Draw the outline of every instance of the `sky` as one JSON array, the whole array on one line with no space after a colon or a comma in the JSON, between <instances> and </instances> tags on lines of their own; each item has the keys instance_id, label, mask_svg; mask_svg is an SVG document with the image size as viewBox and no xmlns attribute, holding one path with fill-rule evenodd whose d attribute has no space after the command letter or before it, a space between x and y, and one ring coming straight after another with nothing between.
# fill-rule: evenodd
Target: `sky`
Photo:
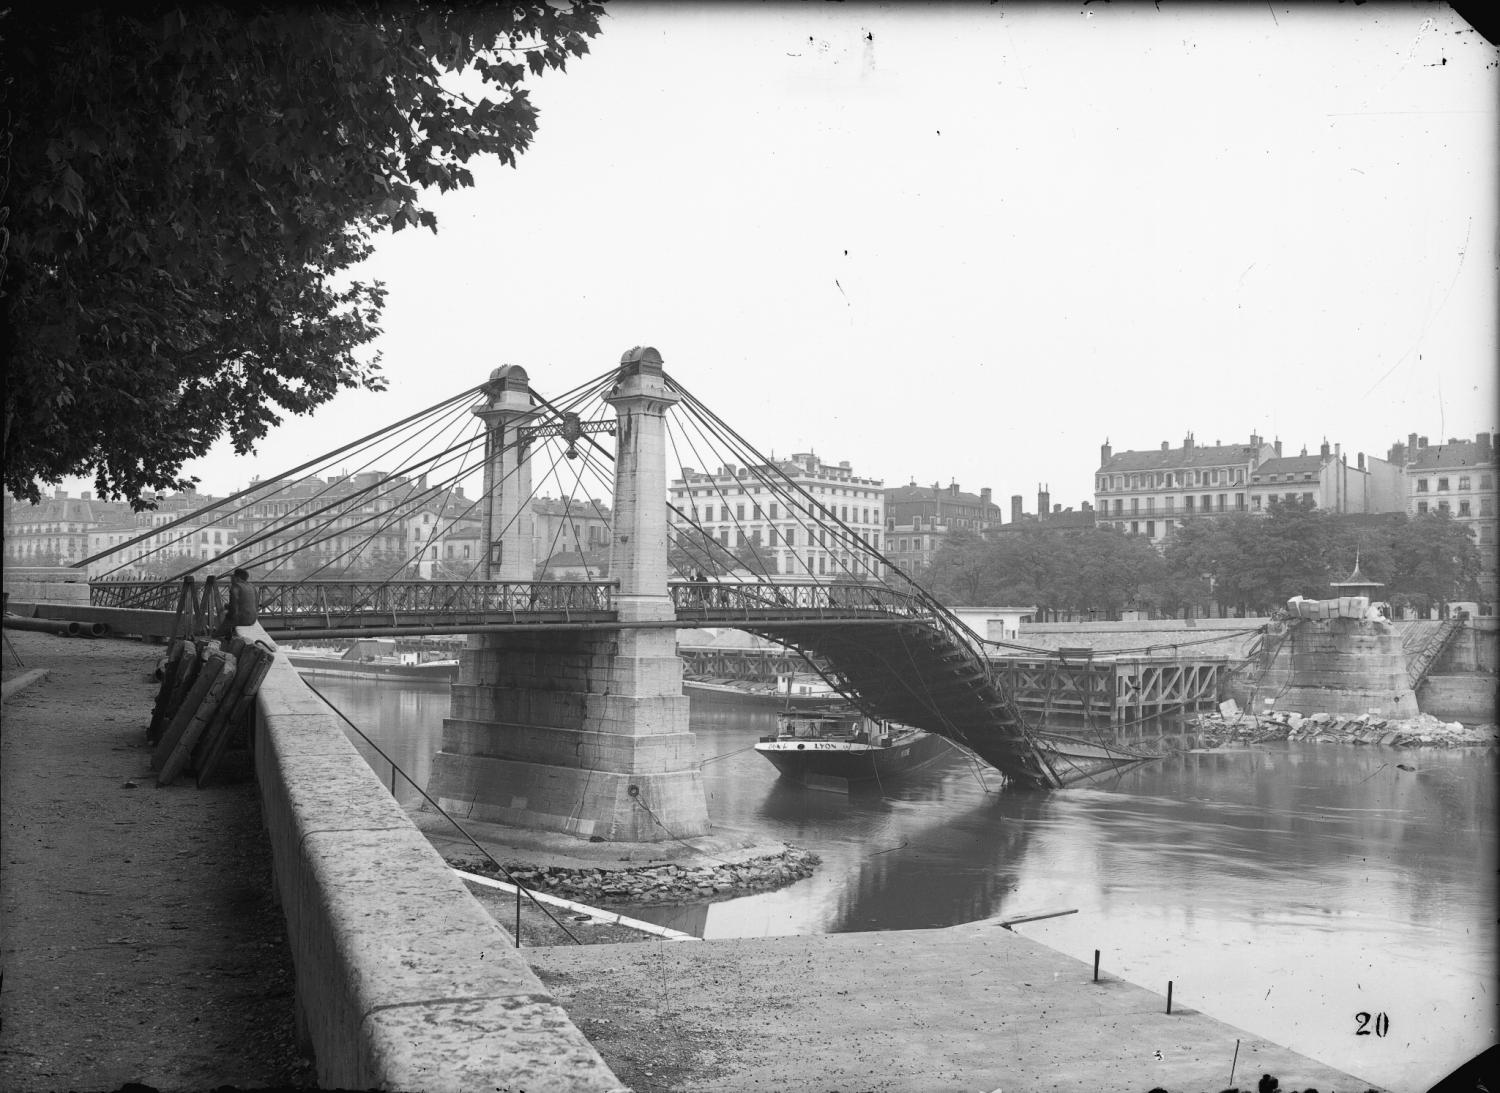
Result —
<instances>
[{"instance_id":1,"label":"sky","mask_svg":"<svg viewBox=\"0 0 1500 1093\"><path fill-rule=\"evenodd\" d=\"M384 279L390 295L379 343L389 391L344 393L310 419L289 419L247 460L222 447L186 467L217 495L279 472L483 380L494 366L522 364L541 393L560 393L610 368L633 345L655 345L675 377L764 452L811 452L893 486L913 481L1023 495L1032 512L1039 483L1066 507L1090 500L1102 442L1118 451L1279 436L1289 454L1328 442L1381 457L1406 434L1467 438L1497 426L1497 51L1448 8L1434 5L1180 5L652 4L615 2L589 55L534 83L540 132L515 169L480 163L473 190L428 197L441 229L386 236L360 276Z\"/></svg>"}]
</instances>

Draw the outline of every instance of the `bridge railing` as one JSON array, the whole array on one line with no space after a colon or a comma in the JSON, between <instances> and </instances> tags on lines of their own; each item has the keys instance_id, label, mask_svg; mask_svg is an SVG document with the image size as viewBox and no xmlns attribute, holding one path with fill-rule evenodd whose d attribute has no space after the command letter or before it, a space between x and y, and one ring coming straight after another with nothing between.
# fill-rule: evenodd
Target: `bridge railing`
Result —
<instances>
[{"instance_id":1,"label":"bridge railing","mask_svg":"<svg viewBox=\"0 0 1500 1093\"><path fill-rule=\"evenodd\" d=\"M874 614L919 617L925 613L917 598L878 585L857 583L825 584L814 582L728 582L707 580L675 582L670 586L670 596L679 615L740 613L747 617L759 617L782 609L790 614L811 611L830 614Z\"/></svg>"},{"instance_id":2,"label":"bridge railing","mask_svg":"<svg viewBox=\"0 0 1500 1093\"><path fill-rule=\"evenodd\" d=\"M260 614L271 617L378 615L486 615L536 612L599 613L614 611L614 582L407 581L397 582L344 580L295 582L256 582ZM135 582L98 582L91 585L91 603L96 606L130 607L175 610L179 591L177 583Z\"/></svg>"}]
</instances>

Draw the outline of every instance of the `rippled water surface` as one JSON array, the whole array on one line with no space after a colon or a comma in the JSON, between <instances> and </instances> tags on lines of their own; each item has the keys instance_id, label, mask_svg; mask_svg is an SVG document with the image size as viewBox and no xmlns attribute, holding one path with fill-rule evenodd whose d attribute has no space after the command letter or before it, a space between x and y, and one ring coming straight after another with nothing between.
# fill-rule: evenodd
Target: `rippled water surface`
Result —
<instances>
[{"instance_id":1,"label":"rippled water surface","mask_svg":"<svg viewBox=\"0 0 1500 1093\"><path fill-rule=\"evenodd\" d=\"M824 860L814 877L779 891L708 904L634 909L634 915L710 938L933 927L1046 910L1076 909L1076 914L1018 926L1016 931L1089 963L1100 949L1102 971L1163 993L1171 980L1175 1006L1195 1008L1393 1090L1422 1090L1496 1039L1496 769L1491 753L1302 744L1176 757L1092 786L1044 793L1002 789L998 776L959 755L880 795L856 798L786 785L750 747L775 721L765 708L694 701L693 720L713 825L815 850ZM418 780L425 781L447 709L447 688L317 679L314 684ZM361 745L383 779L390 768ZM397 781L399 798L416 796Z\"/></svg>"}]
</instances>

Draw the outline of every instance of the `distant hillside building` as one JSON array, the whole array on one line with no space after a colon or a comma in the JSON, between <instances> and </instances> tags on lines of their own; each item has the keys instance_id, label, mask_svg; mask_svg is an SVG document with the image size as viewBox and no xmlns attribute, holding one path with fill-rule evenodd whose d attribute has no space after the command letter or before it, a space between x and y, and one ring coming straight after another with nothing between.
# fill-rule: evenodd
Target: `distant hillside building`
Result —
<instances>
[{"instance_id":1,"label":"distant hillside building","mask_svg":"<svg viewBox=\"0 0 1500 1093\"><path fill-rule=\"evenodd\" d=\"M856 474L847 460L835 465L823 463L815 453L798 453L772 467L722 466L710 473L684 467L684 476L669 484L671 533L687 542L693 538L692 521L723 548L714 552L716 563L727 564L733 554L754 554L769 572L789 579L837 576L848 572L857 550L851 536L820 517L815 520L794 509L789 511L785 500L771 492L754 473L760 471L762 477L785 475L811 496L811 504L824 506L852 529L852 534L880 550L884 525L884 482Z\"/></svg>"},{"instance_id":2,"label":"distant hillside building","mask_svg":"<svg viewBox=\"0 0 1500 1093\"><path fill-rule=\"evenodd\" d=\"M991 500L992 492L989 487L982 488L978 495L961 491L958 484L919 486L913 481L908 485L887 489L885 495L886 521L884 554L899 568L909 574L918 573L931 563L949 532L956 529L965 529L980 533L1003 520L1003 510Z\"/></svg>"}]
</instances>

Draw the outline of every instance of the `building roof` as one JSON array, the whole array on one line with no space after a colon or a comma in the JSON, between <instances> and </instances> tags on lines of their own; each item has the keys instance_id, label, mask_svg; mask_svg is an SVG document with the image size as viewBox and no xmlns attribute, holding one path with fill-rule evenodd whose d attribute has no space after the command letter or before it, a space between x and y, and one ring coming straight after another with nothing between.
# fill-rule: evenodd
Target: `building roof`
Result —
<instances>
[{"instance_id":1,"label":"building roof","mask_svg":"<svg viewBox=\"0 0 1500 1093\"><path fill-rule=\"evenodd\" d=\"M922 486L913 483L906 485L886 488L886 506L906 502L950 502L977 506L987 504L998 509L992 499L987 501L979 495L955 489L954 487Z\"/></svg>"},{"instance_id":2,"label":"building roof","mask_svg":"<svg viewBox=\"0 0 1500 1093\"><path fill-rule=\"evenodd\" d=\"M1487 458L1483 458L1479 444L1472 440L1451 440L1446 443L1421 448L1413 455L1409 454L1407 469L1418 471L1444 469L1457 469L1482 466L1494 467L1496 462L1493 446L1489 447Z\"/></svg>"},{"instance_id":3,"label":"building roof","mask_svg":"<svg viewBox=\"0 0 1500 1093\"><path fill-rule=\"evenodd\" d=\"M1320 471L1324 461L1323 456L1313 455L1298 455L1300 456L1279 457L1268 460L1256 467L1252 475L1252 481L1261 481L1272 475L1293 475L1316 474Z\"/></svg>"},{"instance_id":4,"label":"building roof","mask_svg":"<svg viewBox=\"0 0 1500 1093\"><path fill-rule=\"evenodd\" d=\"M1261 447L1245 444L1182 447L1142 451L1127 451L1115 453L1101 465L1097 473L1107 473L1170 470L1243 464L1257 457Z\"/></svg>"}]
</instances>

